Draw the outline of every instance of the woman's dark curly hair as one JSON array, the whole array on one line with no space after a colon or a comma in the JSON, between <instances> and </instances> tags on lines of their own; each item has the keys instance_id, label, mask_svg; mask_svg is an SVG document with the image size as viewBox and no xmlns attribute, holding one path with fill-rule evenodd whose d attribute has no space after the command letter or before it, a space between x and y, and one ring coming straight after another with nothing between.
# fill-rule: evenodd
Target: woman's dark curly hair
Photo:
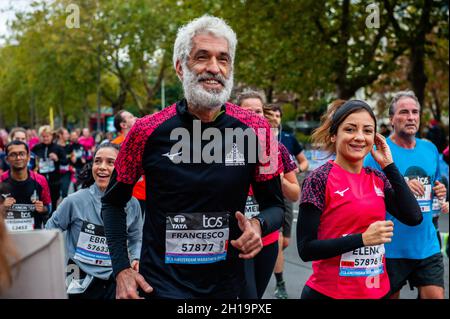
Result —
<instances>
[{"instance_id":1,"label":"woman's dark curly hair","mask_svg":"<svg viewBox=\"0 0 450 319\"><path fill-rule=\"evenodd\" d=\"M94 184L95 181L92 172L93 162L84 165L78 177L78 181L77 181L76 185L77 189L81 184L81 188L87 188ZM118 151L120 150L120 146L109 142L105 142L105 143L99 145L96 149L93 156L93 157L95 161L95 156L100 149L107 148L112 148Z\"/></svg>"}]
</instances>

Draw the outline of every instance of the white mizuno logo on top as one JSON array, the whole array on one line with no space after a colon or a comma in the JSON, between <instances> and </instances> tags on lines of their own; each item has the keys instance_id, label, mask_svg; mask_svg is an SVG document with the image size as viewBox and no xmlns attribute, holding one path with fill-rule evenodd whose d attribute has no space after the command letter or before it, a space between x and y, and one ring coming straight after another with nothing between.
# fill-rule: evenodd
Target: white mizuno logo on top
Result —
<instances>
[{"instance_id":1,"label":"white mizuno logo on top","mask_svg":"<svg viewBox=\"0 0 450 319\"><path fill-rule=\"evenodd\" d=\"M168 152L164 154L161 155L166 157L168 158L173 162L175 156L181 155L182 153L183 152L173 153L175 154L170 154L170 152Z\"/></svg>"},{"instance_id":2,"label":"white mizuno logo on top","mask_svg":"<svg viewBox=\"0 0 450 319\"><path fill-rule=\"evenodd\" d=\"M377 196L384 197L384 193L383 190L382 190L378 187L375 185L374 184L374 189Z\"/></svg>"},{"instance_id":3,"label":"white mizuno logo on top","mask_svg":"<svg viewBox=\"0 0 450 319\"><path fill-rule=\"evenodd\" d=\"M338 190L334 192L336 193L334 194L338 194L342 197L344 197L344 193L349 190L349 187L348 186L345 190L339 191Z\"/></svg>"}]
</instances>

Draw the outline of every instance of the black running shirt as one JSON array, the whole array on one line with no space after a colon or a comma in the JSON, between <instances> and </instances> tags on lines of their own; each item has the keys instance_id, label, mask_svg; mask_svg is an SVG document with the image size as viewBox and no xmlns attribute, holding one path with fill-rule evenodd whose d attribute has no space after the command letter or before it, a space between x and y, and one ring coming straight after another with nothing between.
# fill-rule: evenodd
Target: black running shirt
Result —
<instances>
[{"instance_id":1,"label":"black running shirt","mask_svg":"<svg viewBox=\"0 0 450 319\"><path fill-rule=\"evenodd\" d=\"M147 208L143 230L143 240L139 271L155 290L149 297L176 298L236 298L244 284L243 260L238 257L239 252L228 242L242 235L235 217L235 211L245 212L245 205L250 184L261 209L260 219L263 225L263 236L280 228L283 220L284 207L279 174L283 166L279 164L278 146L265 119L230 103L225 103L214 122L202 123L187 111L187 101L183 100L157 113L138 120L126 137L115 164L115 170L102 202L102 213L115 276L129 265L126 249L126 231L123 207L130 198L133 185L144 174L147 182ZM249 137L225 138L227 129L244 129ZM252 159L252 151L260 144L264 154ZM202 155L217 155L219 160L206 163ZM217 143L211 143L212 135ZM173 148L176 144L182 148Z\"/></svg>"}]
</instances>

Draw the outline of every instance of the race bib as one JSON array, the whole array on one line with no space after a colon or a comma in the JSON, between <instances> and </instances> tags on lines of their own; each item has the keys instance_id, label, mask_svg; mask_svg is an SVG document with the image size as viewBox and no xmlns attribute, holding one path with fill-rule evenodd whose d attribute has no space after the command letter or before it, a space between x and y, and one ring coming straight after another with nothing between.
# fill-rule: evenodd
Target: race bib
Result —
<instances>
[{"instance_id":1,"label":"race bib","mask_svg":"<svg viewBox=\"0 0 450 319\"><path fill-rule=\"evenodd\" d=\"M247 196L247 199L245 209L245 216L249 219L256 216L260 214L259 207L259 205L256 200L254 196Z\"/></svg>"},{"instance_id":2,"label":"race bib","mask_svg":"<svg viewBox=\"0 0 450 319\"><path fill-rule=\"evenodd\" d=\"M359 248L341 255L340 266L340 270L339 275L346 277L365 277L377 275L384 273L383 264L383 258L385 253L384 244L380 245L372 246L367 246Z\"/></svg>"},{"instance_id":3,"label":"race bib","mask_svg":"<svg viewBox=\"0 0 450 319\"><path fill-rule=\"evenodd\" d=\"M431 212L432 208L431 206L432 200L432 188L430 184L426 184L428 185L423 185L424 189L424 195L422 196L415 196L417 200L422 212Z\"/></svg>"},{"instance_id":4,"label":"race bib","mask_svg":"<svg viewBox=\"0 0 450 319\"><path fill-rule=\"evenodd\" d=\"M44 174L51 173L55 171L55 164L53 160L49 159L46 160L42 159L39 162L39 173Z\"/></svg>"},{"instance_id":5,"label":"race bib","mask_svg":"<svg viewBox=\"0 0 450 319\"><path fill-rule=\"evenodd\" d=\"M8 230L12 232L30 231L35 229L35 220L32 214L35 210L35 206L32 204L13 204L10 209L6 213L5 223Z\"/></svg>"},{"instance_id":6,"label":"race bib","mask_svg":"<svg viewBox=\"0 0 450 319\"><path fill-rule=\"evenodd\" d=\"M437 197L433 197L432 206L433 213L433 217L436 217L440 215L441 208L441 204L438 198Z\"/></svg>"},{"instance_id":7,"label":"race bib","mask_svg":"<svg viewBox=\"0 0 450 319\"><path fill-rule=\"evenodd\" d=\"M70 167L70 165L60 165L60 171L65 172L69 171Z\"/></svg>"},{"instance_id":8,"label":"race bib","mask_svg":"<svg viewBox=\"0 0 450 319\"><path fill-rule=\"evenodd\" d=\"M425 171L417 167L413 167L408 169L405 173L405 181L415 180L419 182L423 186L424 190L424 196L418 196L414 195L418 203L422 213L430 213L432 210L432 182L431 184L432 178L426 175Z\"/></svg>"},{"instance_id":9,"label":"race bib","mask_svg":"<svg viewBox=\"0 0 450 319\"><path fill-rule=\"evenodd\" d=\"M102 226L87 222L83 222L83 224L79 236L75 253L74 258L85 263L99 266L110 267L111 265L111 261L109 251L104 232L104 227Z\"/></svg>"},{"instance_id":10,"label":"race bib","mask_svg":"<svg viewBox=\"0 0 450 319\"><path fill-rule=\"evenodd\" d=\"M81 159L83 155L83 151L82 149L78 149L74 151L76 159Z\"/></svg>"},{"instance_id":11,"label":"race bib","mask_svg":"<svg viewBox=\"0 0 450 319\"><path fill-rule=\"evenodd\" d=\"M167 214L166 219L166 240L165 263L170 264L203 264L214 263L226 259L229 235L229 213L223 212L217 213L181 213Z\"/></svg>"}]
</instances>

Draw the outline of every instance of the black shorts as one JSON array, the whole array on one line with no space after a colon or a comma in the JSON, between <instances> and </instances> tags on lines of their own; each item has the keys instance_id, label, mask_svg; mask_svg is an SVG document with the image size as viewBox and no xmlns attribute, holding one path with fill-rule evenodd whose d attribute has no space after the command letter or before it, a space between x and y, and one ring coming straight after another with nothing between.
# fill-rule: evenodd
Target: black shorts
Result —
<instances>
[{"instance_id":1,"label":"black shorts","mask_svg":"<svg viewBox=\"0 0 450 319\"><path fill-rule=\"evenodd\" d=\"M444 289L444 268L443 257L441 253L438 253L427 258L418 260L414 259L406 259L386 258L386 268L390 281L391 289L391 293L395 293L401 290L402 287L408 282L411 288L431 285L443 287Z\"/></svg>"}]
</instances>

